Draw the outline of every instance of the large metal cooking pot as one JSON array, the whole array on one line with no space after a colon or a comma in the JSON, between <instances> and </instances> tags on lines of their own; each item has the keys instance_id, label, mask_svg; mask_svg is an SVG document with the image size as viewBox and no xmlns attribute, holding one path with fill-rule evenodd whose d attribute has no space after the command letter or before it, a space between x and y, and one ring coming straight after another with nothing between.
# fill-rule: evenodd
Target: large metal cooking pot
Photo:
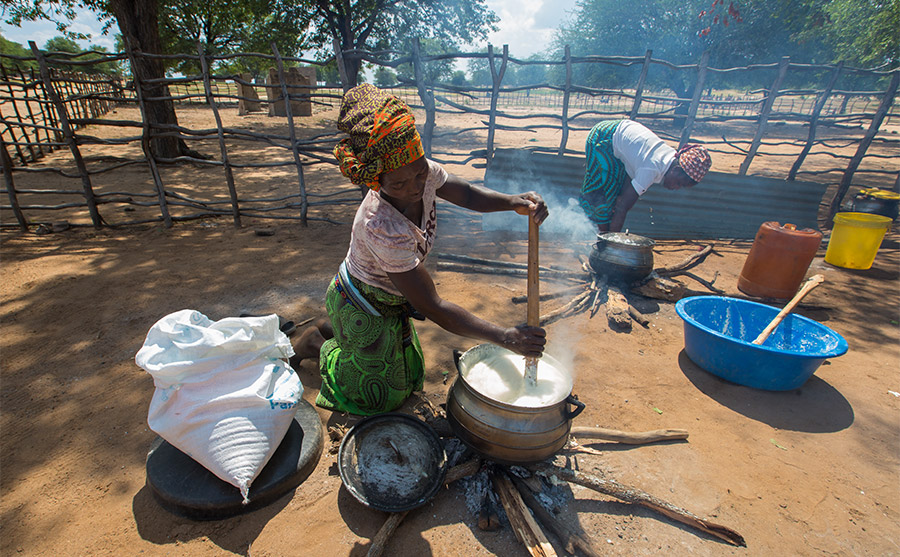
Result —
<instances>
[{"instance_id":1,"label":"large metal cooking pot","mask_svg":"<svg viewBox=\"0 0 900 557\"><path fill-rule=\"evenodd\" d=\"M653 247L655 243L652 239L633 234L616 232L598 234L597 239L589 258L590 267L599 275L605 275L611 280L617 280L629 283L642 279L653 271Z\"/></svg>"},{"instance_id":2,"label":"large metal cooking pot","mask_svg":"<svg viewBox=\"0 0 900 557\"><path fill-rule=\"evenodd\" d=\"M868 188L860 191L852 200L850 204L850 211L882 215L896 221L900 212L900 197L897 193L878 189L879 188Z\"/></svg>"},{"instance_id":3,"label":"large metal cooking pot","mask_svg":"<svg viewBox=\"0 0 900 557\"><path fill-rule=\"evenodd\" d=\"M514 354L507 350L493 344L481 344L463 353L453 351L459 373L450 390L447 402L448 420L455 434L470 447L489 458L504 464L520 464L538 462L548 458L565 446L571 426L571 420L584 409L584 405L571 393L573 378L564 366L550 356L545 354L540 361L563 371L569 382L565 389L566 395L559 400L545 406L533 407L519 406L498 401L477 391L465 378L474 365L499 353Z\"/></svg>"}]
</instances>

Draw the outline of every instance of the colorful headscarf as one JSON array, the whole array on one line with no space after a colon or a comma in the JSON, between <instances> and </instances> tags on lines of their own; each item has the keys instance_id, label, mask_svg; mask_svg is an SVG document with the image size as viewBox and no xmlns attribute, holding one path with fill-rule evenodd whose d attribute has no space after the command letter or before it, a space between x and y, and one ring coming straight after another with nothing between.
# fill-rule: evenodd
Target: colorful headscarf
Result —
<instances>
[{"instance_id":1,"label":"colorful headscarf","mask_svg":"<svg viewBox=\"0 0 900 557\"><path fill-rule=\"evenodd\" d=\"M701 145L695 144L687 144L676 151L675 159L677 163L694 182L699 182L705 177L711 166L711 158L707 149Z\"/></svg>"},{"instance_id":2,"label":"colorful headscarf","mask_svg":"<svg viewBox=\"0 0 900 557\"><path fill-rule=\"evenodd\" d=\"M350 136L340 141L333 151L339 163L341 172L355 184L364 185L376 191L380 188L379 175L397 169L425 155L420 137L415 127L414 117L408 105L398 98L371 85L365 83L346 91L342 100L336 128Z\"/></svg>"}]
</instances>

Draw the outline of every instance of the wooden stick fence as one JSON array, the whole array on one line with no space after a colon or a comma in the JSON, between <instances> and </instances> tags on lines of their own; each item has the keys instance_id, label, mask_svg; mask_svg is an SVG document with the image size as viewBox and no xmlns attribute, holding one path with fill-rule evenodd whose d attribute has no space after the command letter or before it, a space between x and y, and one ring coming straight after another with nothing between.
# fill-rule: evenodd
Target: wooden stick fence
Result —
<instances>
[{"instance_id":1,"label":"wooden stick fence","mask_svg":"<svg viewBox=\"0 0 900 557\"><path fill-rule=\"evenodd\" d=\"M106 203L129 203L143 207L156 205L166 227L175 221L231 213L235 226L241 226L241 216L298 219L304 227L310 220L333 222L330 218L308 216L309 208L352 203L355 199L308 191L303 168L323 164L335 165L330 152L338 138L336 133L300 140L297 135L293 101L334 107L341 94L287 86L285 62L318 65L325 62L282 57L273 43L271 53L238 53L225 56L198 54L157 55L127 50L122 54L106 55L95 61L61 57L62 53L43 53L31 42L33 58L39 64L39 75L0 65L0 138L8 206L15 214L18 227L28 227L23 211L87 207L94 227L104 223L97 206ZM498 133L530 133L538 129L556 129L562 133L557 148L535 147L562 155L582 152L568 147L571 132L589 130L582 122L614 117L676 122L677 136L664 134L682 145L690 140L696 125L714 126L719 123L743 122L756 127L752 138L732 138L705 142L711 151L744 155L739 172L746 175L755 157L796 157L786 177L789 181L801 174L813 178L838 172L843 176L830 208L835 213L856 175L896 175L894 187L900 187L900 173L893 170L860 169L863 160L891 159L890 155L868 152L873 144L892 149L899 141L877 135L883 123L900 117L894 105L900 70L880 70L793 63L786 57L777 63L723 69L708 67L709 53L704 53L697 65L677 65L653 58L650 49L642 57L606 56L573 56L567 46L562 60L524 61L511 57L505 44L501 56L489 44L486 53L446 53L430 56L423 53L419 41L413 41L411 53L350 50L340 54L339 65L355 59L393 68L410 64L414 79L398 78L398 84L413 87L393 89L412 106L425 111L422 139L427 155L446 164L466 164L480 160L490 164ZM219 109L245 101L265 102L243 96L240 85L278 89L289 128L286 136L225 127ZM127 59L133 69L137 57L197 61L202 75L151 79L133 72L133 87L123 88L117 78L56 70L51 65L64 63L74 67ZM223 168L229 201L202 201L166 189L160 172L163 167L181 162ZM49 206L18 203L17 194L61 194L60 190L16 190L13 174L32 171L50 172L81 179L83 203L65 203ZM299 193L264 199L242 198L234 173L235 168L268 168L293 165L297 173ZM467 152L434 153L433 140L484 128L437 132L438 114L473 114L485 118L487 145ZM425 77L426 64L449 59L486 59L491 77L491 87L459 87L428 82ZM216 128L197 130L174 124L151 124L146 104L159 101L210 107ZM148 165L156 193L94 192L91 176L134 164ZM634 90L600 89L575 83L576 66L591 64L641 68ZM759 70L777 72L771 87L739 96L702 95L711 77ZM239 77L213 74L215 64L243 56L273 60L279 83L253 84ZM78 146L92 144L123 145L138 141L145 157L89 170ZM211 160L190 154L167 160L154 154L153 139L171 136L184 141L216 140L221 160ZM563 84L503 85L509 64L561 66L565 75ZM229 155L229 141L251 141L290 151L292 159L236 164ZM646 90L654 67L694 75L689 99ZM808 126L806 140L766 141L769 121L775 118ZM839 77L846 75L892 78L886 91L858 91L835 89ZM824 89L782 89L787 75L805 71L829 73ZM68 147L76 167L75 173L56 168L27 166L59 147ZM89 124L139 129L140 135L103 139L78 132ZM846 167L803 171L802 166L810 156L825 156L848 161ZM818 135L821 127L848 128L866 126L860 137L840 141ZM108 111L122 105L136 106L141 112L141 122L106 118ZM765 152L767 147L797 146L799 154ZM857 146L853 157L831 153L831 148ZM175 217L169 213L170 204L195 211ZM511 111L517 107L544 107L551 111ZM0 62L25 58L0 55ZM166 93L145 94L161 85ZM356 188L344 188L338 194L352 194Z\"/></svg>"}]
</instances>

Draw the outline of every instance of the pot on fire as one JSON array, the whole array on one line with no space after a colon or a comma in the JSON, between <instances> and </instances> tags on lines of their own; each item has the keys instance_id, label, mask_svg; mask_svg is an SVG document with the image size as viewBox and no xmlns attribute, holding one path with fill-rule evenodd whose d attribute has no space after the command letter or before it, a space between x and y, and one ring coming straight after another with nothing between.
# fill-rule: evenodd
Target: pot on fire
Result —
<instances>
[{"instance_id":1,"label":"pot on fire","mask_svg":"<svg viewBox=\"0 0 900 557\"><path fill-rule=\"evenodd\" d=\"M524 357L495 345L483 343L463 353L454 350L454 358L459 372L449 392L446 409L449 422L456 436L474 450L495 461L511 465L537 462L547 459L561 449L567 441L572 421L585 407L572 393L573 377L565 367L546 353L539 362L538 382L551 380L558 383L551 386L550 399L539 399L532 397L528 405L506 402L507 398L486 390L471 373L479 367L502 358L521 362L524 370ZM524 371L521 377L507 381L513 389L519 388L518 380L524 386ZM540 366L546 366L550 373L545 374ZM530 397L515 399L521 401ZM538 405L535 400L543 400Z\"/></svg>"},{"instance_id":2,"label":"pot on fire","mask_svg":"<svg viewBox=\"0 0 900 557\"><path fill-rule=\"evenodd\" d=\"M606 275L610 280L630 283L642 279L651 273L653 269L653 247L655 243L652 239L633 234L616 232L606 232L598 235L589 259L590 266L599 275Z\"/></svg>"}]
</instances>

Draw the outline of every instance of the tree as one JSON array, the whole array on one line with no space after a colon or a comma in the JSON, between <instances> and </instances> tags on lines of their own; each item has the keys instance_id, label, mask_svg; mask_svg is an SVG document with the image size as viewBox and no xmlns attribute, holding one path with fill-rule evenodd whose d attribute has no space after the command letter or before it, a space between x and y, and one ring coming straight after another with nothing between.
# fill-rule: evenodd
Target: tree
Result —
<instances>
[{"instance_id":1,"label":"tree","mask_svg":"<svg viewBox=\"0 0 900 557\"><path fill-rule=\"evenodd\" d=\"M107 10L114 15L124 40L134 50L144 53L163 53L158 24L158 4L156 0L108 0ZM166 74L163 60L141 56L134 56L132 60L132 71L135 76L144 86L144 96L158 99L169 96L168 87L163 83L148 81L162 78ZM177 125L177 118L172 100L154 100L148 99L144 101L146 118L151 127L156 126ZM174 158L181 155L200 156L194 151L189 149L183 139L165 136L152 138L151 148L156 155L163 158Z\"/></svg>"},{"instance_id":2,"label":"tree","mask_svg":"<svg viewBox=\"0 0 900 557\"><path fill-rule=\"evenodd\" d=\"M164 52L160 39L158 20L158 0L7 0L5 16L8 24L19 25L22 21L44 19L54 21L61 32L68 37L85 37L69 32L67 22L74 20L76 8L87 8L93 10L103 20L115 19L124 40L133 50L144 53L160 54ZM145 97L157 98L169 96L167 86L150 80L164 78L165 66L160 59L135 56L132 65L132 72L145 86L144 93ZM172 101L147 99L145 103L147 120L152 128L178 124ZM200 155L189 149L184 141L175 137L155 137L151 143L151 148L158 157L173 158L182 155Z\"/></svg>"},{"instance_id":3,"label":"tree","mask_svg":"<svg viewBox=\"0 0 900 557\"><path fill-rule=\"evenodd\" d=\"M48 40L43 47L49 54L54 52L72 54L82 54L75 59L79 61L88 61L97 60L109 53L105 47L90 44L86 49L82 49L74 40L63 36L58 36ZM87 73L114 74L121 74L121 70L116 62L112 61L101 62L91 65L74 65L59 61L49 63L49 66L65 70Z\"/></svg>"},{"instance_id":4,"label":"tree","mask_svg":"<svg viewBox=\"0 0 900 557\"><path fill-rule=\"evenodd\" d=\"M557 32L554 42L557 57L564 45L570 45L573 56L598 55L641 56L650 48L654 57L679 65L696 64L705 50L710 54L709 66L723 68L775 62L783 56L790 56L793 62L828 63L835 59L834 52L822 32L802 34L826 7L845 2L851 4L868 3L872 0L724 0L630 0L626 3L615 0L579 0L573 18ZM635 83L640 69L639 64L626 68L595 64L576 64L574 79L580 83L597 87L620 87ZM648 85L671 88L680 99L693 96L693 77L691 73L654 65L648 77ZM772 82L775 70L734 74L707 74L707 85L739 87L768 87ZM814 76L807 72L792 72L785 86L802 86ZM548 70L553 81L559 83L563 79L561 66ZM683 113L688 107L683 103L679 108Z\"/></svg>"},{"instance_id":5,"label":"tree","mask_svg":"<svg viewBox=\"0 0 900 557\"><path fill-rule=\"evenodd\" d=\"M397 74L392 70L387 67L381 66L375 70L374 77L374 84L379 87L389 87L395 85L397 82Z\"/></svg>"},{"instance_id":6,"label":"tree","mask_svg":"<svg viewBox=\"0 0 900 557\"><path fill-rule=\"evenodd\" d=\"M832 55L831 62L844 61L848 63L864 67L894 65L900 62L900 0L846 0L810 1L804 29L795 36L802 41L814 40L819 36L828 47Z\"/></svg>"},{"instance_id":7,"label":"tree","mask_svg":"<svg viewBox=\"0 0 900 557\"><path fill-rule=\"evenodd\" d=\"M454 86L460 87L464 87L468 85L465 72L458 70L454 70L451 76L450 84Z\"/></svg>"},{"instance_id":8,"label":"tree","mask_svg":"<svg viewBox=\"0 0 900 557\"><path fill-rule=\"evenodd\" d=\"M443 82L449 82L453 72L453 59L427 61L423 63L423 80L428 84ZM433 38L420 40L420 55L437 55L457 51L457 46L451 42ZM415 80L413 64L403 64L397 67L397 74L409 80ZM401 41L400 49L408 52L412 51L412 38Z\"/></svg>"},{"instance_id":9,"label":"tree","mask_svg":"<svg viewBox=\"0 0 900 557\"><path fill-rule=\"evenodd\" d=\"M271 52L270 44L274 41L283 57L295 57L304 47L305 29L310 19L301 8L288 0L166 0L160 6L160 29L161 41L167 53L196 53L198 42L206 55L220 55L238 52ZM272 62L263 58L244 57L223 65L235 73L248 72L257 77L265 72ZM181 60L175 66L176 71L186 74L197 74L200 70L197 60Z\"/></svg>"},{"instance_id":10,"label":"tree","mask_svg":"<svg viewBox=\"0 0 900 557\"><path fill-rule=\"evenodd\" d=\"M31 58L33 57L31 51L20 44L6 39L0 35L0 53L5 55ZM15 60L3 58L0 61L7 68L11 67L25 69L33 69L37 68L37 64L32 60Z\"/></svg>"},{"instance_id":11,"label":"tree","mask_svg":"<svg viewBox=\"0 0 900 557\"><path fill-rule=\"evenodd\" d=\"M391 45L402 44L402 37L440 38L443 44L471 43L477 40L485 40L488 32L496 29L497 15L486 7L484 0L345 0L302 0L302 4L314 12L312 43L321 45L319 51L324 55L330 50L336 56L340 55L340 51L358 49L372 50L374 45L380 40ZM346 79L342 80L346 90L358 82L362 60L355 57L347 57L344 61Z\"/></svg>"}]
</instances>

